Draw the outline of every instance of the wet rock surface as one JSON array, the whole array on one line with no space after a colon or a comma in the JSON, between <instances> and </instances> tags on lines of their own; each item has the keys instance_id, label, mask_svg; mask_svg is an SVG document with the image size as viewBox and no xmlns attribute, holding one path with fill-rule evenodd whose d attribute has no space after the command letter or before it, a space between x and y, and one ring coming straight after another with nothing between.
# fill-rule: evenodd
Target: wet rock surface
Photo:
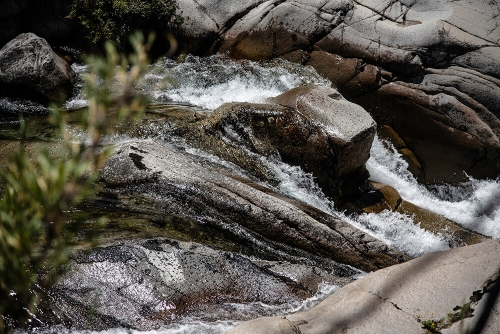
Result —
<instances>
[{"instance_id":1,"label":"wet rock surface","mask_svg":"<svg viewBox=\"0 0 500 334\"><path fill-rule=\"evenodd\" d=\"M419 176L421 181L430 183L466 181L466 174L478 178L496 177L500 171L498 160L500 149L498 122L498 90L499 82L497 49L500 38L498 15L500 10L496 4L486 1L471 3L467 1L415 1L410 4L399 1L344 1L256 1L246 6L207 2L196 6L191 6L191 1L178 1L181 13L191 13L184 22L186 34L196 36L210 33L217 36L207 50L229 52L232 57L259 60L281 57L313 66L333 83L345 97L365 107L379 124L392 126L420 162L423 172ZM211 18L212 24L202 24L201 16ZM224 15L218 15L218 8L225 8Z\"/></svg>"},{"instance_id":2,"label":"wet rock surface","mask_svg":"<svg viewBox=\"0 0 500 334\"><path fill-rule=\"evenodd\" d=\"M195 243L160 238L118 242L76 254L69 265L69 270L52 289L42 305L48 310L40 315L42 322L61 323L73 329L103 330L115 326L144 330L157 328L181 316L195 315L203 318L216 320L222 314L240 317L233 303L250 303L257 302L268 304L270 310L275 304L277 312L282 304L284 309L299 305L302 299L309 297L316 292L319 283L327 281L342 286L351 281L349 277L342 277L314 266L284 262L272 262L246 258L237 253L222 251Z\"/></svg>"},{"instance_id":3,"label":"wet rock surface","mask_svg":"<svg viewBox=\"0 0 500 334\"><path fill-rule=\"evenodd\" d=\"M489 238L479 233L474 232L457 224L454 222L440 215L419 207L410 202L403 200L397 190L386 184L375 182L369 182L374 189L366 193L354 204L363 212L370 213L380 213L384 211L392 211L400 213L412 218L413 222L422 228L435 234L443 236L448 242L451 248L476 244L489 240Z\"/></svg>"},{"instance_id":4,"label":"wet rock surface","mask_svg":"<svg viewBox=\"0 0 500 334\"><path fill-rule=\"evenodd\" d=\"M311 311L292 314L285 317L263 318L246 322L224 333L329 333L342 331L346 333L373 333L373 329L386 333L427 333L430 329L447 333L461 333L464 328L471 328L480 317L483 310L498 315L498 303L490 310L484 310L492 286L498 283L500 244L496 239L484 243L429 255L398 265L375 272L346 286L329 297ZM498 329L498 317L491 317L483 333L496 333Z\"/></svg>"},{"instance_id":5,"label":"wet rock surface","mask_svg":"<svg viewBox=\"0 0 500 334\"><path fill-rule=\"evenodd\" d=\"M18 98L30 100L45 104L52 102L64 102L72 93L75 81L75 74L66 61L55 54L48 43L43 39L31 33L26 33L18 36L3 47L0 51L0 95L3 97Z\"/></svg>"}]
</instances>

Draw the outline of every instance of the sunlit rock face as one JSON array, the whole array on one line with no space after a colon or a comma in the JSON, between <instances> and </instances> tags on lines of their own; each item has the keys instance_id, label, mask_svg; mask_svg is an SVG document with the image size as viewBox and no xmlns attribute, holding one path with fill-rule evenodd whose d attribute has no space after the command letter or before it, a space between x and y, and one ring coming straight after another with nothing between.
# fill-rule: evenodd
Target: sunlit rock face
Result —
<instances>
[{"instance_id":1,"label":"sunlit rock face","mask_svg":"<svg viewBox=\"0 0 500 334\"><path fill-rule=\"evenodd\" d=\"M429 329L445 333L462 333L466 328L471 329L480 318L483 312L489 312L493 315L497 315L500 307L498 302L487 308L487 299L491 297L491 287L499 281L498 274L500 245L497 239L480 244L432 254L395 266L378 271L346 286L328 298L310 311L292 314L285 317L263 318L249 321L226 332L227 334L260 333L333 333L342 331L354 334L371 333L375 330L386 333L427 333ZM484 333L498 333L499 320L498 316L492 316L484 329Z\"/></svg>"},{"instance_id":2,"label":"sunlit rock face","mask_svg":"<svg viewBox=\"0 0 500 334\"><path fill-rule=\"evenodd\" d=\"M62 322L74 329L84 329L101 330L116 326L144 330L157 328L170 322L180 316L199 316L215 320L224 314L236 318L241 317L234 303L260 302L269 305L298 305L302 299L315 293L319 283L325 280L342 286L351 281L349 277L337 277L317 267L291 263L253 260L235 253L222 251L195 243L178 241L164 238L153 238L122 242L79 253L71 260L70 269L51 291L44 303L51 310L40 314L44 321L56 323Z\"/></svg>"},{"instance_id":3,"label":"sunlit rock face","mask_svg":"<svg viewBox=\"0 0 500 334\"><path fill-rule=\"evenodd\" d=\"M0 51L0 93L1 97L20 98L35 101L42 103L57 102L63 102L71 95L75 81L75 74L66 61L55 54L48 43L43 39L31 33L26 33L18 36L3 47Z\"/></svg>"},{"instance_id":4,"label":"sunlit rock face","mask_svg":"<svg viewBox=\"0 0 500 334\"><path fill-rule=\"evenodd\" d=\"M189 13L184 23L186 36L216 35L204 50L227 52L233 57L260 60L281 57L313 66L332 81L343 95L362 106L371 113L378 124L390 125L404 141L423 169L418 179L427 183L454 182L464 181L469 175L479 178L494 178L500 173L500 151L498 111L498 102L500 98L498 66L499 20L499 7L487 1L436 1L420 0L409 3L402 1L341 0L335 1L255 1L245 6L221 2L207 1L195 7L190 0L179 1L180 13Z\"/></svg>"}]
</instances>

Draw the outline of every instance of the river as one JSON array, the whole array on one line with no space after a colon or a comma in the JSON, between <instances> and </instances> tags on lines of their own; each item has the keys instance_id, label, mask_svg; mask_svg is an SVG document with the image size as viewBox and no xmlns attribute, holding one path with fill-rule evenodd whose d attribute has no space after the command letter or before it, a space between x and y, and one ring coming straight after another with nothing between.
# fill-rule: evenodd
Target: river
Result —
<instances>
[{"instance_id":1,"label":"river","mask_svg":"<svg viewBox=\"0 0 500 334\"><path fill-rule=\"evenodd\" d=\"M171 103L208 112L227 102L265 102L266 98L278 95L292 88L302 85L330 85L328 81L320 76L311 68L277 60L265 63L230 60L222 54L204 58L188 56L181 62L163 60L151 65L142 88L151 95L153 103ZM407 169L408 165L392 146L375 137L367 167L373 180L391 185L399 191L403 199L443 216L467 228L495 238L500 237L500 206L496 205L500 199L500 180L476 180L472 178L460 185L443 185L428 187L419 184ZM392 247L414 257L450 248L445 236L434 234L413 223L413 218L397 213L385 211L379 214L366 214L359 216L350 216L335 210L334 203L325 197L311 175L304 172L298 167L288 165L277 159L260 157L261 161L274 170L279 180L278 185L265 185L284 195L306 203L333 216L340 217ZM317 294L301 303L273 306L260 303L230 306L250 318L265 315L279 315L311 308L339 288L323 282ZM239 320L227 318L222 314L217 321L194 317L181 317L164 328L140 333L219 333L238 324ZM68 109L80 108L86 104L85 98L78 94L65 104ZM187 152L221 163L225 162L204 152L185 146ZM11 104L13 110L20 108L41 111L39 106L18 105L4 98L0 103ZM116 328L99 333L115 334L140 332ZM43 333L58 333L71 332L60 327L37 331ZM83 73L87 67L80 65L72 65L76 72ZM114 137L107 140L118 142L131 139L122 137ZM95 333L86 331L81 333Z\"/></svg>"}]
</instances>

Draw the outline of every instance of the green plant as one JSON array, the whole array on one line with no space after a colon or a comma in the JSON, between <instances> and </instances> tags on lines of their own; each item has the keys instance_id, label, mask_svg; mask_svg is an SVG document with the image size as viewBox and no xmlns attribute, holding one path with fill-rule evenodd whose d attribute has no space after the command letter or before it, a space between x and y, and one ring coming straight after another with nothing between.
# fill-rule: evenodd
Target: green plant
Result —
<instances>
[{"instance_id":1,"label":"green plant","mask_svg":"<svg viewBox=\"0 0 500 334\"><path fill-rule=\"evenodd\" d=\"M136 92L135 86L141 79L147 64L147 49L140 34L133 38L135 53L129 57L118 54L112 43L106 43L107 58L89 58L90 72L85 78L85 89L88 100L88 107L81 122L81 128L88 137L83 143L72 137L62 111L55 108L51 116L60 129L60 144L69 159L53 161L46 150L41 150L35 160L31 162L21 143L19 151L13 157L4 176L6 183L5 191L0 200L0 332L9 331L13 328L26 326L36 311L36 303L61 274L67 261L72 241L83 226L83 222L68 220L68 213L80 203L94 195L99 171L113 148L101 145L103 136L113 131L113 125L118 121L129 120L143 113L148 98ZM21 121L22 129L26 126Z\"/></svg>"},{"instance_id":2,"label":"green plant","mask_svg":"<svg viewBox=\"0 0 500 334\"><path fill-rule=\"evenodd\" d=\"M131 30L138 27L132 27L134 20L139 18L146 19L154 19L161 20L171 27L175 27L181 23L181 18L175 13L177 8L175 1L171 0L75 0L71 7L69 18L77 19L89 32L88 37L93 43L105 40L111 40L117 44L121 44L123 36L128 36Z\"/></svg>"}]
</instances>

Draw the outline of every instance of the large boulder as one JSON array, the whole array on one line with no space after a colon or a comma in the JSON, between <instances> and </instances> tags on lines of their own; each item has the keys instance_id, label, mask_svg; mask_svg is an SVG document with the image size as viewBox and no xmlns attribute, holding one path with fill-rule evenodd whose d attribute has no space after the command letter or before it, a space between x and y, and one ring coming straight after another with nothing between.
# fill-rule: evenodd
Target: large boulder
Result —
<instances>
[{"instance_id":1,"label":"large boulder","mask_svg":"<svg viewBox=\"0 0 500 334\"><path fill-rule=\"evenodd\" d=\"M365 166L374 137L376 124L364 109L344 99L335 89L321 86L308 86L293 89L268 101L274 104L258 104L240 103L224 105L214 111L211 116L189 128L185 135L193 145L197 145L245 168L255 170L259 177L269 173L260 165L253 166L250 158L242 146L249 151L268 157L276 155L289 164L299 166L308 173L312 173L325 193L341 201L368 187L366 183L368 176Z\"/></svg>"},{"instance_id":2,"label":"large boulder","mask_svg":"<svg viewBox=\"0 0 500 334\"><path fill-rule=\"evenodd\" d=\"M309 311L292 314L284 317L264 318L246 322L226 332L227 334L260 333L286 334L301 333L317 334L324 333L344 333L355 334L379 332L384 333L464 333L478 322L483 312L491 313L489 322L482 333L497 333L500 325L500 302L487 307L487 301L499 283L498 270L500 266L500 243L497 239L483 243L429 255L395 266L375 272L346 286Z\"/></svg>"},{"instance_id":3,"label":"large boulder","mask_svg":"<svg viewBox=\"0 0 500 334\"><path fill-rule=\"evenodd\" d=\"M50 102L63 102L72 94L75 80L75 74L67 62L56 54L45 40L31 33L26 33L20 35L5 45L0 51L0 96L5 97L26 99L46 104Z\"/></svg>"}]
</instances>

